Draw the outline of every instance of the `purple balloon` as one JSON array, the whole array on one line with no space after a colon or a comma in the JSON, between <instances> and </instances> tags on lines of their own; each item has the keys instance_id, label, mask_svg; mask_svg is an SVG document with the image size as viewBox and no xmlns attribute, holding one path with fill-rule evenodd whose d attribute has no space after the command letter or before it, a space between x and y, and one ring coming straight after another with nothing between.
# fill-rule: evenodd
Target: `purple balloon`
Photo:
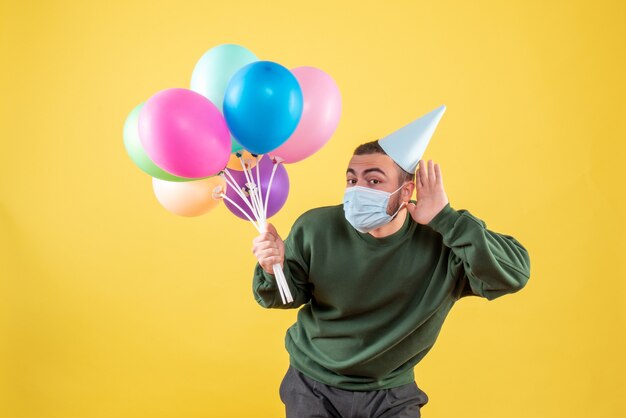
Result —
<instances>
[{"instance_id":1,"label":"purple balloon","mask_svg":"<svg viewBox=\"0 0 626 418\"><path fill-rule=\"evenodd\" d=\"M267 218L269 218L278 212L284 205L287 199L289 191L289 181L286 169L283 164L278 164L272 183L267 205ZM259 174L261 186L261 195L264 203L274 163L270 157L263 155L258 165L249 170L254 183L257 184L257 166L259 167ZM248 206L241 198L233 188L229 185L226 189L226 196L231 199L238 205L253 219L256 219ZM228 170L238 185L240 190L245 189L247 181L244 171ZM248 220L239 209L224 199L225 206L234 214L244 220Z\"/></svg>"}]
</instances>

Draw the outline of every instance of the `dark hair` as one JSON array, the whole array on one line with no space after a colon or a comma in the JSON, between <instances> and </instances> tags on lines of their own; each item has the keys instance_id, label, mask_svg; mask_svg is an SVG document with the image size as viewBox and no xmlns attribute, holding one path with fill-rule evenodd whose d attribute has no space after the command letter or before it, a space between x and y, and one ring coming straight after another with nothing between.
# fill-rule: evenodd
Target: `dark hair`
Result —
<instances>
[{"instance_id":1,"label":"dark hair","mask_svg":"<svg viewBox=\"0 0 626 418\"><path fill-rule=\"evenodd\" d=\"M379 153L379 154L388 155L383 149L378 142L378 139L370 142L364 143L358 146L354 151L353 155L363 155ZM414 182L414 173L410 173L406 171L400 166L394 162L394 163L398 168L400 173L399 180L401 184L405 182Z\"/></svg>"}]
</instances>

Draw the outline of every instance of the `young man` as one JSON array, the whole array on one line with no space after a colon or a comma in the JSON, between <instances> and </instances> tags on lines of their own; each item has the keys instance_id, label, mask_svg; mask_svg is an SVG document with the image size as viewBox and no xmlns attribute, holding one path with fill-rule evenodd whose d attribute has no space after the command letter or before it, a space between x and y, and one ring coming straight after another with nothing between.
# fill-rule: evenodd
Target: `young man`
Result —
<instances>
[{"instance_id":1,"label":"young man","mask_svg":"<svg viewBox=\"0 0 626 418\"><path fill-rule=\"evenodd\" d=\"M446 195L440 167L429 159L427 167L419 158L413 162L381 139L361 145L354 152L346 173L347 185L343 204L312 209L298 217L284 243L273 226L253 240L253 252L257 258L253 280L253 292L258 303L265 308L300 308L296 322L287 330L285 342L291 363L278 390L288 417L419 417L421 408L428 402L428 396L416 385L413 368L433 346L447 314L458 299L472 294L490 300L522 289L530 277L530 261L526 250L514 237L487 230L485 222L465 210L452 208ZM272 267L276 262L281 264L294 299L292 303L282 304ZM419 161L417 179L412 176ZM415 189L418 201L410 200ZM423 143L418 152L420 158L425 147ZM424 137L430 138L433 128Z\"/></svg>"}]
</instances>

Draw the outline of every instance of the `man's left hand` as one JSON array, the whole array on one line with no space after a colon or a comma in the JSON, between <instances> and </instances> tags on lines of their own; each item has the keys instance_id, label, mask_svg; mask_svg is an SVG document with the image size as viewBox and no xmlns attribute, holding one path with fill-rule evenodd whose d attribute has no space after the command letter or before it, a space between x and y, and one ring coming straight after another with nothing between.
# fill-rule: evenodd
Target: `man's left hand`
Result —
<instances>
[{"instance_id":1,"label":"man's left hand","mask_svg":"<svg viewBox=\"0 0 626 418\"><path fill-rule=\"evenodd\" d=\"M429 223L446 205L449 201L445 192L440 168L438 164L434 164L432 160L428 160L428 167L424 167L424 162L420 160L418 170L416 174L416 184L417 204L409 203L407 208L412 217L416 222L424 225Z\"/></svg>"}]
</instances>

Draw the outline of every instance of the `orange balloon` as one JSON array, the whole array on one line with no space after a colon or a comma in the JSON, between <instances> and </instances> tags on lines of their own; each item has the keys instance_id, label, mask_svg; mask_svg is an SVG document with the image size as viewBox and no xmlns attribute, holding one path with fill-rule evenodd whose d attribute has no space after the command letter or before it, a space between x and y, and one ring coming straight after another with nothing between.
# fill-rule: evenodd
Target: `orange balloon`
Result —
<instances>
[{"instance_id":1,"label":"orange balloon","mask_svg":"<svg viewBox=\"0 0 626 418\"><path fill-rule=\"evenodd\" d=\"M220 176L213 176L213 177L185 182L175 182L163 180L153 177L152 180L153 190L157 199L162 206L170 212L180 216L190 217L199 216L207 212L218 205L222 199L218 196L221 189L225 194L226 186L226 181Z\"/></svg>"},{"instance_id":2,"label":"orange balloon","mask_svg":"<svg viewBox=\"0 0 626 418\"><path fill-rule=\"evenodd\" d=\"M244 171L244 169L239 158L236 153L232 153L230 157L229 161L227 165L227 168L234 170L240 171ZM252 156L251 152L245 151L238 153L242 153L242 158L245 164L247 165L248 169L255 167L257 163L256 157ZM260 160L261 155L257 156Z\"/></svg>"}]
</instances>

